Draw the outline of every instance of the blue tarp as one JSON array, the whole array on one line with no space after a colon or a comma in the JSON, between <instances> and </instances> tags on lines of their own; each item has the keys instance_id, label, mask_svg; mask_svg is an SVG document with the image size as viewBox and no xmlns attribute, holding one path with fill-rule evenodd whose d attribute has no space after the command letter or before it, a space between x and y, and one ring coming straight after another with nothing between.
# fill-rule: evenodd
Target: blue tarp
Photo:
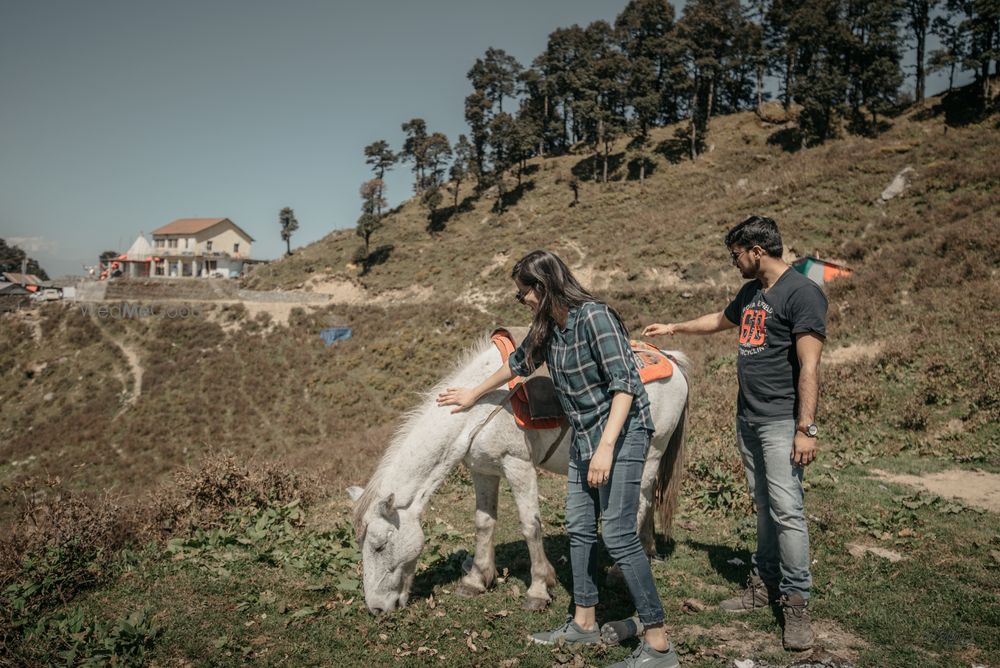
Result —
<instances>
[{"instance_id":1,"label":"blue tarp","mask_svg":"<svg viewBox=\"0 0 1000 668\"><path fill-rule=\"evenodd\" d=\"M352 329L348 327L334 327L320 330L320 336L328 347L339 341L350 339L352 336Z\"/></svg>"}]
</instances>

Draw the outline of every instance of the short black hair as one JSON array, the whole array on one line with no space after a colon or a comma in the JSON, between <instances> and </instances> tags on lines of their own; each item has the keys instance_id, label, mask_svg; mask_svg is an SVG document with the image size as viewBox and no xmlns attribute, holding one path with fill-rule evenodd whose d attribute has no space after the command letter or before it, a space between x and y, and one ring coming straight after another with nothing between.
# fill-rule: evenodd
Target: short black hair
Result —
<instances>
[{"instance_id":1,"label":"short black hair","mask_svg":"<svg viewBox=\"0 0 1000 668\"><path fill-rule=\"evenodd\" d=\"M725 245L730 248L737 246L747 250L759 245L770 257L781 258L783 254L783 246L781 236L777 224L773 219L763 216L751 215L729 231L725 238Z\"/></svg>"}]
</instances>

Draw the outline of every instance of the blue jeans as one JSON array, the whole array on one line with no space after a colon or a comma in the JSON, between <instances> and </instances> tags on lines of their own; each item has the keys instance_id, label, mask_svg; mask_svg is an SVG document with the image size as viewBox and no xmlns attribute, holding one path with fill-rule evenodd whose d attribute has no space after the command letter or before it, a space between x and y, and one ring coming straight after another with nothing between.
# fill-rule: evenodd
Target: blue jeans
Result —
<instances>
[{"instance_id":1,"label":"blue jeans","mask_svg":"<svg viewBox=\"0 0 1000 668\"><path fill-rule=\"evenodd\" d=\"M754 573L768 584L777 584L783 595L799 594L808 600L811 583L808 530L805 519L802 480L803 468L793 464L791 460L796 424L792 419L767 422L756 422L737 418L737 440L744 464L749 488L757 512L757 548L753 558Z\"/></svg>"},{"instance_id":2,"label":"blue jeans","mask_svg":"<svg viewBox=\"0 0 1000 668\"><path fill-rule=\"evenodd\" d=\"M642 472L649 445L649 433L643 429L635 429L619 437L608 483L598 488L591 488L586 481L589 461L570 457L566 509L566 524L569 537L575 604L586 607L597 605L599 599L595 579L597 568L597 517L601 516L603 541L611 556L619 567L644 625L663 623L664 613L652 574L650 564L637 535L637 517Z\"/></svg>"}]
</instances>

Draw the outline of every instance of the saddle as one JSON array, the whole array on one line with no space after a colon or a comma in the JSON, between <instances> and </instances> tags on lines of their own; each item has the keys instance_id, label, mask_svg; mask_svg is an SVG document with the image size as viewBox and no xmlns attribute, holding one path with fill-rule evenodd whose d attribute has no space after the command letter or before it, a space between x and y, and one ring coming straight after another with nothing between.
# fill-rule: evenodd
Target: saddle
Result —
<instances>
[{"instance_id":1,"label":"saddle","mask_svg":"<svg viewBox=\"0 0 1000 668\"><path fill-rule=\"evenodd\" d=\"M546 366L543 362L528 378L515 377L507 384L510 390L518 389L511 395L511 406L517 425L523 429L550 429L566 427L567 421ZM651 344L632 340L630 344L635 357L641 380L644 384L672 376L674 366L668 356ZM493 331L490 338L501 354L502 361L506 362L510 355L527 335L528 327L501 327Z\"/></svg>"}]
</instances>

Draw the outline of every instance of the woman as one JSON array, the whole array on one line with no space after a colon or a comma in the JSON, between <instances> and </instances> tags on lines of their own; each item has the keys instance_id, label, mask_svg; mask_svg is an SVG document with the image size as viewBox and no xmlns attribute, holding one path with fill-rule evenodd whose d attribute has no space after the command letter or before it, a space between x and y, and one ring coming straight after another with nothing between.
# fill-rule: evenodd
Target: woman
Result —
<instances>
[{"instance_id":1,"label":"woman","mask_svg":"<svg viewBox=\"0 0 1000 668\"><path fill-rule=\"evenodd\" d=\"M449 388L437 396L438 405L455 405L454 412L471 407L482 396L517 376L528 376L539 365L546 362L560 401L573 429L565 513L573 575L574 615L563 627L531 635L540 644L601 642L596 618L597 518L601 516L604 543L624 576L644 627L644 640L633 655L615 667L671 668L680 664L663 630L664 614L648 560L638 539L636 523L642 472L653 428L648 399L639 377L624 325L615 311L586 292L559 257L547 251L533 251L516 263L511 274L517 288L516 300L532 309L534 317L526 339L500 368L476 388Z\"/></svg>"}]
</instances>

